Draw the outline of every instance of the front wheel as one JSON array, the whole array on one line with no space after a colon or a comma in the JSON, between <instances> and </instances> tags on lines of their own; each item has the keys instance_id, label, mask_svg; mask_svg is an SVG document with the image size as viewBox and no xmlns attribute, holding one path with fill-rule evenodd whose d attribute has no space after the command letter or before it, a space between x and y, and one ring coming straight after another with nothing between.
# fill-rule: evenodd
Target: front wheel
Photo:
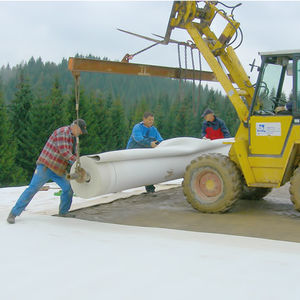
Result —
<instances>
[{"instance_id":1,"label":"front wheel","mask_svg":"<svg viewBox=\"0 0 300 300\"><path fill-rule=\"evenodd\" d=\"M190 165L187 166L183 183L183 191L189 203L196 209L205 213L221 213L230 209L234 202L238 199L242 189L241 180L242 177L240 172L236 165L226 156L219 154L205 154L192 161Z\"/></svg>"}]
</instances>

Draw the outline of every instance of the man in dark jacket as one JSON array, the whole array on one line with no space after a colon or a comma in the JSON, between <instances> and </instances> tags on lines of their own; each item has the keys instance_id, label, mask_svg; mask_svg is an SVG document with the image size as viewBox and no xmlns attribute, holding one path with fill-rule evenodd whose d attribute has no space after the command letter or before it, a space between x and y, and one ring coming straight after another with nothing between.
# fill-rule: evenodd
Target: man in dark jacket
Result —
<instances>
[{"instance_id":1,"label":"man in dark jacket","mask_svg":"<svg viewBox=\"0 0 300 300\"><path fill-rule=\"evenodd\" d=\"M202 138L211 140L225 138L229 138L231 137L230 133L223 120L220 119L215 116L213 111L208 108L203 112L202 116L206 120L203 122L202 129Z\"/></svg>"}]
</instances>

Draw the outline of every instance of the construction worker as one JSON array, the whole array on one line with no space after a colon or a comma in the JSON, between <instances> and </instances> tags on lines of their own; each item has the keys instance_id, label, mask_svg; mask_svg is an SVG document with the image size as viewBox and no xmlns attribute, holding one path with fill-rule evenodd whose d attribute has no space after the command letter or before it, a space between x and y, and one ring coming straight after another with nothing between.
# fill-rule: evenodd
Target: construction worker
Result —
<instances>
[{"instance_id":1,"label":"construction worker","mask_svg":"<svg viewBox=\"0 0 300 300\"><path fill-rule=\"evenodd\" d=\"M69 182L64 175L69 164L73 164L76 160L76 156L73 154L73 150L75 143L75 138L83 134L87 134L86 124L83 119L77 119L70 126L66 126L56 129L49 138L44 147L36 163L37 165L31 181L29 185L19 198L9 214L7 222L11 224L15 224L15 218L20 215L30 202L33 197L45 183L51 180L57 183L63 191L60 198L59 215L64 216L68 211L71 206L73 196L73 192Z\"/></svg>"},{"instance_id":2,"label":"construction worker","mask_svg":"<svg viewBox=\"0 0 300 300\"><path fill-rule=\"evenodd\" d=\"M153 126L154 121L154 117L152 113L148 112L145 112L143 116L143 121L139 123L134 126L130 137L128 141L126 149L143 148L155 148L163 139L160 134L156 127ZM147 193L151 193L155 192L155 188L154 185L148 185L150 186L145 186Z\"/></svg>"},{"instance_id":3,"label":"construction worker","mask_svg":"<svg viewBox=\"0 0 300 300\"><path fill-rule=\"evenodd\" d=\"M202 138L205 139L209 139L211 140L223 138L227 138L231 137L230 133L227 127L226 126L224 121L216 117L214 113L211 109L208 108L203 112L202 117L206 120L203 122L202 129Z\"/></svg>"}]
</instances>

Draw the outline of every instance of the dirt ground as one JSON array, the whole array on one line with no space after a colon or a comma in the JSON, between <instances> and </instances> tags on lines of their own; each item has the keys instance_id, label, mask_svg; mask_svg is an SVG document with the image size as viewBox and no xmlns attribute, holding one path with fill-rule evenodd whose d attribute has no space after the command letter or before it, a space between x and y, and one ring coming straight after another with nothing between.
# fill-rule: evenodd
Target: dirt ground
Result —
<instances>
[{"instance_id":1,"label":"dirt ground","mask_svg":"<svg viewBox=\"0 0 300 300\"><path fill-rule=\"evenodd\" d=\"M279 189L273 189L271 193L261 200L239 200L229 212L222 214L207 214L201 213L192 208L189 203L185 200L181 187L171 189L157 192L153 194L143 194L130 197L126 199L120 199L108 204L103 204L74 211L69 216L92 221L138 226L168 228L182 230L227 234L254 237L288 241L300 242L300 212L296 211L291 203L287 184Z\"/></svg>"}]
</instances>

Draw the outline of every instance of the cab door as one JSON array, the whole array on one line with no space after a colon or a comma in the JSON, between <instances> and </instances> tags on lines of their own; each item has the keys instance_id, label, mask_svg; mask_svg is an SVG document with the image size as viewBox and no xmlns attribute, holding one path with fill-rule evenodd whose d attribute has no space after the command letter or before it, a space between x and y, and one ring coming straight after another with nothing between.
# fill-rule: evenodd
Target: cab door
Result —
<instances>
[{"instance_id":1,"label":"cab door","mask_svg":"<svg viewBox=\"0 0 300 300\"><path fill-rule=\"evenodd\" d=\"M257 155L278 156L282 155L285 146L291 129L292 121L292 116L283 115L273 116L259 116L253 115L250 119L250 132L249 155Z\"/></svg>"}]
</instances>

